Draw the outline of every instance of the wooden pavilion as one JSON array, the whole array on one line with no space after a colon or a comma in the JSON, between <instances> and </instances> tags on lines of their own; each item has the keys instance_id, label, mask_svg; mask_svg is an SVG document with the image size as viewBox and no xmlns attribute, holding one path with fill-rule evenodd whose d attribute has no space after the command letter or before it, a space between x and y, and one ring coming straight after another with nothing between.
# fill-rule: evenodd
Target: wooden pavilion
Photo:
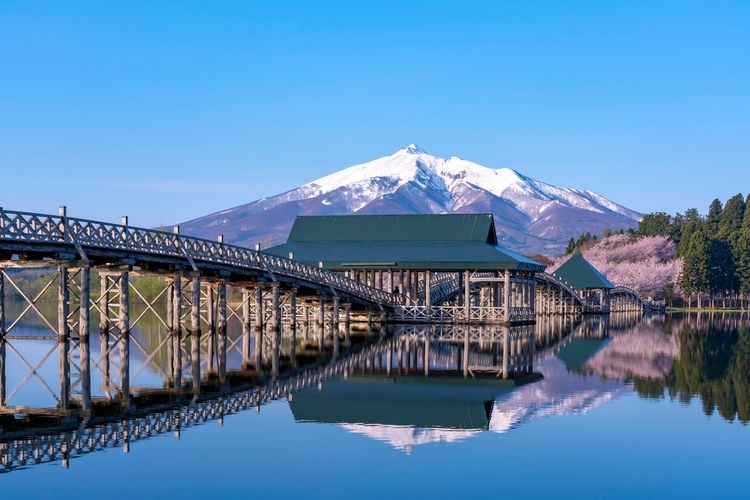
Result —
<instances>
[{"instance_id":1,"label":"wooden pavilion","mask_svg":"<svg viewBox=\"0 0 750 500\"><path fill-rule=\"evenodd\" d=\"M582 256L580 252L576 252L552 274L567 283L579 296L583 300L583 313L600 313L607 314L610 310L610 291L616 287L598 270Z\"/></svg>"},{"instance_id":2,"label":"wooden pavilion","mask_svg":"<svg viewBox=\"0 0 750 500\"><path fill-rule=\"evenodd\" d=\"M348 277L391 293L400 305L395 312L396 319L405 321L472 322L521 322L534 320L535 273L544 271L544 265L499 245L492 214L445 214L441 215L377 215L297 216L286 244L269 248L267 252L343 273Z\"/></svg>"}]
</instances>

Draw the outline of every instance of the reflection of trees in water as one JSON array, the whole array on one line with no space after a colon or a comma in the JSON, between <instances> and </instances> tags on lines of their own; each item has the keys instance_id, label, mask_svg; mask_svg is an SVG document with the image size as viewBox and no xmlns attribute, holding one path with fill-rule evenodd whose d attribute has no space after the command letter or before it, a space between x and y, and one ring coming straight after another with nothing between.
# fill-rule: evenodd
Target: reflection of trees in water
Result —
<instances>
[{"instance_id":1,"label":"reflection of trees in water","mask_svg":"<svg viewBox=\"0 0 750 500\"><path fill-rule=\"evenodd\" d=\"M725 420L732 421L737 418L743 423L750 421L750 329L747 322L728 322L721 320L705 322L691 317L684 319L678 330L679 358L675 360L672 372L663 380L648 378L634 378L634 387L641 397L662 398L665 394L686 403L699 395L706 415L712 415L716 410Z\"/></svg>"},{"instance_id":2,"label":"reflection of trees in water","mask_svg":"<svg viewBox=\"0 0 750 500\"><path fill-rule=\"evenodd\" d=\"M607 345L588 360L587 367L604 378L623 380L632 378L660 380L672 372L674 359L678 357L679 351L676 339L672 336L665 336L660 324L643 322L625 334L614 336Z\"/></svg>"}]
</instances>

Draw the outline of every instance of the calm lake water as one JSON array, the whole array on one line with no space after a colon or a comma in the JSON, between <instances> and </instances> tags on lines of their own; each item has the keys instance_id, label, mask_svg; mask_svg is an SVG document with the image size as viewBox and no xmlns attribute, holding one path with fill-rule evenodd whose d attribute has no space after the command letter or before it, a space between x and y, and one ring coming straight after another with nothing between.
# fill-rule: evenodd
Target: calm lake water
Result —
<instances>
[{"instance_id":1,"label":"calm lake water","mask_svg":"<svg viewBox=\"0 0 750 500\"><path fill-rule=\"evenodd\" d=\"M737 314L588 318L581 322L544 321L533 327L517 330L408 327L355 335L354 345L335 359L306 360L294 389L283 388L284 372L278 382L263 379L276 392L259 406L247 401L261 394L243 379L241 330L235 320L229 322L226 381L220 384L206 353L201 362L202 394L193 398L187 389L178 397L169 386L169 353L162 323L148 312L134 329L130 347L129 379L135 416L119 418L120 405L111 405L112 416L68 429L41 429L38 420L17 418L0 432L0 491L5 499L17 494L36 497L106 496L111 498L249 496L337 498L366 497L447 497L704 498L747 498L750 487L750 319ZM24 407L26 414L58 405L60 347L55 340L10 339L5 346L5 382L8 407ZM91 343L91 394L99 405L116 396L121 373L114 350L107 377L95 328ZM50 335L43 320L28 315L12 332L16 335ZM508 381L500 376L504 333L517 343L509 363L516 372ZM69 447L66 459L45 457L42 444ZM73 363L70 382L72 400L81 396L80 375ZM188 382L193 375L186 352L182 376ZM18 460L19 449L27 452L25 463ZM318 380L325 366L332 370ZM79 360L73 345L72 360Z\"/></svg>"}]
</instances>

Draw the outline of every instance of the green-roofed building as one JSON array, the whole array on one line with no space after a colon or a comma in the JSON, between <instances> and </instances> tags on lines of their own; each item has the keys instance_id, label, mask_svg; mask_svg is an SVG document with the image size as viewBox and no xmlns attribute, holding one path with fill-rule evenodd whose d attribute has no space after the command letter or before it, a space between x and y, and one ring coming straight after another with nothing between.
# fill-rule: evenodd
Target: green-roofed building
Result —
<instances>
[{"instance_id":1,"label":"green-roofed building","mask_svg":"<svg viewBox=\"0 0 750 500\"><path fill-rule=\"evenodd\" d=\"M439 215L376 215L300 216L296 218L286 243L267 249L268 253L284 257L290 256L306 264L324 267L389 292L405 307L427 307L448 303L465 306L467 316L472 305L497 308L506 320L533 321L535 273L544 271L545 265L499 245L492 214L443 214Z\"/></svg>"},{"instance_id":2,"label":"green-roofed building","mask_svg":"<svg viewBox=\"0 0 750 500\"><path fill-rule=\"evenodd\" d=\"M579 296L583 302L584 312L593 313L608 313L610 308L610 290L616 287L606 277L582 256L580 252L576 252L552 274L567 283Z\"/></svg>"}]
</instances>

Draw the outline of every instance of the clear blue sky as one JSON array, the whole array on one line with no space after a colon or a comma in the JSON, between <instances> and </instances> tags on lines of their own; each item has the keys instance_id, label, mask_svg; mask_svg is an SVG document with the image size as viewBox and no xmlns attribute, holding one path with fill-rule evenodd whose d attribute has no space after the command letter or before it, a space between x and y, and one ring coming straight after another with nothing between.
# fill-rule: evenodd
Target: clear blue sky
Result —
<instances>
[{"instance_id":1,"label":"clear blue sky","mask_svg":"<svg viewBox=\"0 0 750 500\"><path fill-rule=\"evenodd\" d=\"M635 209L677 211L696 205L703 212L712 198L750 191L750 1L662 2L392 2L46 2L3 0L0 8L0 207L49 212L66 203L72 215L111 220L128 213L133 224L148 226L183 220L280 192L346 166L388 154L412 142L437 155L455 155L495 167L508 166L534 178L565 186L591 189Z\"/></svg>"}]
</instances>

